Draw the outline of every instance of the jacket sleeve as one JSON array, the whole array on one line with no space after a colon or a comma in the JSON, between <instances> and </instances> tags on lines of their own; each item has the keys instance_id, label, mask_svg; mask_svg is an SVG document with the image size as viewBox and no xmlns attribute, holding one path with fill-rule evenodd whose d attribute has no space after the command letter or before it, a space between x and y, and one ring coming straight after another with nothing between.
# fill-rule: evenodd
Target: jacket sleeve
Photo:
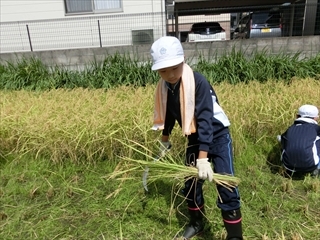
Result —
<instances>
[{"instance_id":1,"label":"jacket sleeve","mask_svg":"<svg viewBox=\"0 0 320 240\"><path fill-rule=\"evenodd\" d=\"M317 126L317 136L319 136L320 138L320 126L319 125L315 125Z\"/></svg>"},{"instance_id":2,"label":"jacket sleeve","mask_svg":"<svg viewBox=\"0 0 320 240\"><path fill-rule=\"evenodd\" d=\"M281 148L284 149L285 149L285 143L287 138L286 137L287 131L286 131L282 134L281 135L281 143L280 141L281 145Z\"/></svg>"},{"instance_id":3,"label":"jacket sleeve","mask_svg":"<svg viewBox=\"0 0 320 240\"><path fill-rule=\"evenodd\" d=\"M196 80L195 101L195 116L197 125L197 129L199 145L199 150L208 152L210 144L213 140L213 117L214 113L213 110L213 99L211 87L208 81L202 76L201 78Z\"/></svg>"}]
</instances>

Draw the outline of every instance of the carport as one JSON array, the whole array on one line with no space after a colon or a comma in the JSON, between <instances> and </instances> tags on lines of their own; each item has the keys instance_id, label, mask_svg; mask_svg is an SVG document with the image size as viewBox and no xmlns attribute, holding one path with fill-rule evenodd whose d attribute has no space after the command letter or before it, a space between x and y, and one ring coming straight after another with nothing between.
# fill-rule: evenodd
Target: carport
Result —
<instances>
[{"instance_id":1,"label":"carport","mask_svg":"<svg viewBox=\"0 0 320 240\"><path fill-rule=\"evenodd\" d=\"M294 20L295 6L298 4L305 4L302 31L302 35L314 35L315 29L317 10L316 6L319 0L247 0L166 0L166 12L174 18L175 29L176 29L175 33L176 37L179 37L179 16L201 15L210 14L232 13L245 12L250 12L273 8L285 9L289 14L290 23L288 36L292 36L292 32Z\"/></svg>"}]
</instances>

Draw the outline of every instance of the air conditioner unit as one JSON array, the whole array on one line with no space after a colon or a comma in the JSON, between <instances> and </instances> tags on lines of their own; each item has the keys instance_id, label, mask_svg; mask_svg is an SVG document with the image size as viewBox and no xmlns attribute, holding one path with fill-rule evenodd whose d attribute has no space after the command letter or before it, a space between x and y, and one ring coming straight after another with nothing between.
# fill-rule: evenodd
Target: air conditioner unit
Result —
<instances>
[{"instance_id":1,"label":"air conditioner unit","mask_svg":"<svg viewBox=\"0 0 320 240\"><path fill-rule=\"evenodd\" d=\"M139 30L132 30L132 44L134 45L149 44L153 43L154 39L153 33L153 29L141 29Z\"/></svg>"}]
</instances>

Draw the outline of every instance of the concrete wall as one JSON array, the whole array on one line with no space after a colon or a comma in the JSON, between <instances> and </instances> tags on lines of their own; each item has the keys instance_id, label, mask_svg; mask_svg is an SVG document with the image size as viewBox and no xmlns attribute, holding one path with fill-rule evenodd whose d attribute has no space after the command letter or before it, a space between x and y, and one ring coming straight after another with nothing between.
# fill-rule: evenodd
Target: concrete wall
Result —
<instances>
[{"instance_id":1,"label":"concrete wall","mask_svg":"<svg viewBox=\"0 0 320 240\"><path fill-rule=\"evenodd\" d=\"M277 38L255 39L234 40L215 42L187 43L182 43L185 51L185 55L188 61L188 62L195 63L200 55L206 58L206 59L215 58L216 54L219 55L229 52L234 48L237 50L241 50L249 54L255 51L261 51L265 50L272 54L278 54L281 52L289 54L300 52L302 57L311 57L320 53L320 36L307 36L303 37L287 37ZM94 60L101 61L108 55L117 53L124 54L137 58L143 62L150 60L150 56L149 52L151 45L146 45L113 47L76 49L47 51L15 53L4 53L0 54L0 63L5 65L7 61L14 62L22 58L27 58L34 57L38 58L44 63L49 66L63 66L72 69L83 69L83 67L91 64Z\"/></svg>"}]
</instances>

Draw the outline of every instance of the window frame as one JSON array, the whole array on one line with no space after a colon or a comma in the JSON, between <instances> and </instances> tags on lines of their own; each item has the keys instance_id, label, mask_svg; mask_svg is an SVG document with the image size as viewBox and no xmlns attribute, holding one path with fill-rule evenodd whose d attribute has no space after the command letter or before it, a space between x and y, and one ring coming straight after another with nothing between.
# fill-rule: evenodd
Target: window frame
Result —
<instances>
[{"instance_id":1,"label":"window frame","mask_svg":"<svg viewBox=\"0 0 320 240\"><path fill-rule=\"evenodd\" d=\"M120 4L120 8L107 9L103 9L99 10L94 9L94 0L90 0L91 2L92 10L90 11L86 11L72 12L68 12L67 2L70 0L64 0L65 14L66 16L71 15L77 15L94 14L112 13L124 12L123 11L123 0L118 0Z\"/></svg>"}]
</instances>

